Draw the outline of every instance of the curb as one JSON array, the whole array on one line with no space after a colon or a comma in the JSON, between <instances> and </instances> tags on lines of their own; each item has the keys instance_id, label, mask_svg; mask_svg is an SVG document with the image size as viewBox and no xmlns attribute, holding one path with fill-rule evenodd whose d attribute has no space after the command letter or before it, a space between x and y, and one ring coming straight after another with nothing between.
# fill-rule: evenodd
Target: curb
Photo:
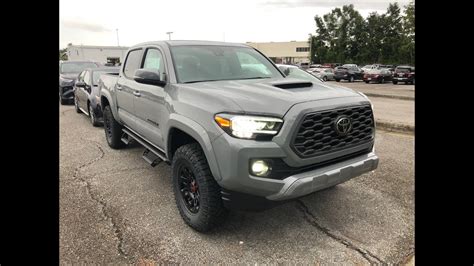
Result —
<instances>
[{"instance_id":1,"label":"curb","mask_svg":"<svg viewBox=\"0 0 474 266\"><path fill-rule=\"evenodd\" d=\"M404 100L409 100L413 101L416 99L413 97L407 96L389 95L378 94L370 93L364 93L366 96L371 97L375 97L388 98Z\"/></svg>"},{"instance_id":2,"label":"curb","mask_svg":"<svg viewBox=\"0 0 474 266\"><path fill-rule=\"evenodd\" d=\"M387 131L400 133L411 134L413 135L415 130L415 127L411 125L401 124L393 123L382 121L377 121L376 119L376 129L384 130Z\"/></svg>"}]
</instances>

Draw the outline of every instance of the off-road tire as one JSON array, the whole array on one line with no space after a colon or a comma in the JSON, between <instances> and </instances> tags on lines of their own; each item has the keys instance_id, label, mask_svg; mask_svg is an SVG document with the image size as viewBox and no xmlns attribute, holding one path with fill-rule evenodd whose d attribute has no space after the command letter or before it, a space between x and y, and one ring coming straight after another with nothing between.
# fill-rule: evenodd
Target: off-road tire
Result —
<instances>
[{"instance_id":1,"label":"off-road tire","mask_svg":"<svg viewBox=\"0 0 474 266\"><path fill-rule=\"evenodd\" d=\"M215 180L210 170L205 156L201 148L198 143L192 143L181 146L177 149L173 157L172 168L173 188L177 207L182 218L189 226L197 231L202 232L208 231L222 223L227 215L228 211L224 206L221 197L221 189ZM191 212L187 207L180 189L180 171L181 167L188 167L191 172L199 190L199 208L196 213Z\"/></svg>"},{"instance_id":2,"label":"off-road tire","mask_svg":"<svg viewBox=\"0 0 474 266\"><path fill-rule=\"evenodd\" d=\"M106 105L104 109L104 117L103 115L104 123L104 130L107 142L110 147L114 149L119 149L125 147L126 145L125 143L121 141L122 131L122 126L117 122L113 116L113 114L110 105Z\"/></svg>"}]
</instances>

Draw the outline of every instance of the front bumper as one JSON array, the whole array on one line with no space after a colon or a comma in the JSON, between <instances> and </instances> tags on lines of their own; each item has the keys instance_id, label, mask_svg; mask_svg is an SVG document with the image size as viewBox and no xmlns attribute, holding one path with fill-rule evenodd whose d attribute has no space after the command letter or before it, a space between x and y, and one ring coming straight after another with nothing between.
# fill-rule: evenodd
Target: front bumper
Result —
<instances>
[{"instance_id":1,"label":"front bumper","mask_svg":"<svg viewBox=\"0 0 474 266\"><path fill-rule=\"evenodd\" d=\"M249 164L251 159L268 158L282 158L286 160L287 156L284 150L275 142L261 142L250 140L235 139L226 134L223 134L213 142L213 147L218 163L219 170L221 174L217 181L221 187L227 190L263 198L272 201L282 201L297 198L326 188L341 183L377 168L379 159L372 150L366 153L324 165L280 179L254 176L249 173ZM373 147L373 142L366 144Z\"/></svg>"},{"instance_id":2,"label":"front bumper","mask_svg":"<svg viewBox=\"0 0 474 266\"><path fill-rule=\"evenodd\" d=\"M276 193L265 197L270 200L286 200L296 198L342 183L365 173L376 169L378 165L379 159L373 151L371 153L364 155L325 167L311 171L291 176L284 179L284 186Z\"/></svg>"}]
</instances>

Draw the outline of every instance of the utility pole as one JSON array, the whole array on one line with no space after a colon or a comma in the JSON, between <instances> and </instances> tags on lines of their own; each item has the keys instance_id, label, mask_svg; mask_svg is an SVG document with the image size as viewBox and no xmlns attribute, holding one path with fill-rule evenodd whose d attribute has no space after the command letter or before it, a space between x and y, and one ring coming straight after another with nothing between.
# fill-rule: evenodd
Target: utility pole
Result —
<instances>
[{"instance_id":1,"label":"utility pole","mask_svg":"<svg viewBox=\"0 0 474 266\"><path fill-rule=\"evenodd\" d=\"M165 33L169 35L169 40L171 40L171 34L174 32L167 32Z\"/></svg>"},{"instance_id":2,"label":"utility pole","mask_svg":"<svg viewBox=\"0 0 474 266\"><path fill-rule=\"evenodd\" d=\"M309 59L310 63L309 62L310 66L313 62L312 61L312 47L313 37L311 33L308 34L310 38L310 46L309 53L310 51L309 55Z\"/></svg>"},{"instance_id":3,"label":"utility pole","mask_svg":"<svg viewBox=\"0 0 474 266\"><path fill-rule=\"evenodd\" d=\"M119 41L118 28L116 29L117 41L117 45L119 48L120 44L119 46Z\"/></svg>"}]
</instances>

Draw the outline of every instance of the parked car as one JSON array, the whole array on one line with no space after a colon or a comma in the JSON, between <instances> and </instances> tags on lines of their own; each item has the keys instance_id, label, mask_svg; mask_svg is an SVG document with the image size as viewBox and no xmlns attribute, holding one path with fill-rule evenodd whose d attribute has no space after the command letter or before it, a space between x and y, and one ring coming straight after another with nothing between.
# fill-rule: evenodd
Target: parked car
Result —
<instances>
[{"instance_id":1,"label":"parked car","mask_svg":"<svg viewBox=\"0 0 474 266\"><path fill-rule=\"evenodd\" d=\"M315 68L317 69L313 69L310 73L323 80L324 81L331 80L335 80L335 75L333 69L329 68Z\"/></svg>"},{"instance_id":2,"label":"parked car","mask_svg":"<svg viewBox=\"0 0 474 266\"><path fill-rule=\"evenodd\" d=\"M100 104L100 95L98 87L99 78L101 74L113 74L118 75L119 71L119 68L111 67L106 67L102 68L90 68L86 69L80 73L76 82L74 86L74 99L75 109L77 113L83 113L87 115L90 119L93 126L99 126L102 122L102 112Z\"/></svg>"},{"instance_id":3,"label":"parked car","mask_svg":"<svg viewBox=\"0 0 474 266\"><path fill-rule=\"evenodd\" d=\"M371 82L384 83L387 81L391 81L392 79L392 73L387 69L372 69L365 72L364 71L364 75L363 80L367 83Z\"/></svg>"},{"instance_id":4,"label":"parked car","mask_svg":"<svg viewBox=\"0 0 474 266\"><path fill-rule=\"evenodd\" d=\"M276 66L281 70L286 77L298 79L308 80L312 82L322 82L322 80L309 72L302 69L296 66L292 66L286 65L277 64Z\"/></svg>"},{"instance_id":5,"label":"parked car","mask_svg":"<svg viewBox=\"0 0 474 266\"><path fill-rule=\"evenodd\" d=\"M350 82L352 82L356 80L362 80L363 78L363 70L362 70L355 64L346 64L344 65L336 68L335 73L335 79L338 83L341 80L347 80Z\"/></svg>"},{"instance_id":6,"label":"parked car","mask_svg":"<svg viewBox=\"0 0 474 266\"><path fill-rule=\"evenodd\" d=\"M229 209L259 210L271 207L341 183L377 168L379 159L374 152L375 131L373 113L369 99L361 93L328 83L303 80L285 76L273 62L256 49L244 44L200 41L162 41L139 44L129 49L119 75L102 74L100 78L99 86L104 117L104 130L107 143L112 149L121 149L133 140L146 147L143 157L153 167L163 160L170 163L174 196L178 210L186 224L198 231L207 231L222 222ZM294 73L309 76L307 72L296 69Z\"/></svg>"},{"instance_id":7,"label":"parked car","mask_svg":"<svg viewBox=\"0 0 474 266\"><path fill-rule=\"evenodd\" d=\"M70 102L74 99L74 95L73 90L74 83L78 76L84 69L89 68L95 68L100 67L98 63L90 61L60 61L59 66L59 98L62 105L66 104Z\"/></svg>"},{"instance_id":8,"label":"parked car","mask_svg":"<svg viewBox=\"0 0 474 266\"><path fill-rule=\"evenodd\" d=\"M361 69L365 72L375 69L377 69L377 66L375 65L366 65L361 68Z\"/></svg>"},{"instance_id":9,"label":"parked car","mask_svg":"<svg viewBox=\"0 0 474 266\"><path fill-rule=\"evenodd\" d=\"M312 64L308 67L311 68L320 68L323 66L320 64Z\"/></svg>"},{"instance_id":10,"label":"parked car","mask_svg":"<svg viewBox=\"0 0 474 266\"><path fill-rule=\"evenodd\" d=\"M322 65L322 68L330 68L335 69L335 68L340 66L343 64L339 63L326 63Z\"/></svg>"},{"instance_id":11,"label":"parked car","mask_svg":"<svg viewBox=\"0 0 474 266\"><path fill-rule=\"evenodd\" d=\"M399 82L403 82L406 84L415 84L415 67L411 66L397 66L395 69L393 76L393 84L397 84Z\"/></svg>"},{"instance_id":12,"label":"parked car","mask_svg":"<svg viewBox=\"0 0 474 266\"><path fill-rule=\"evenodd\" d=\"M306 69L310 67L310 64L306 62L303 62L296 65L299 66L301 68Z\"/></svg>"},{"instance_id":13,"label":"parked car","mask_svg":"<svg viewBox=\"0 0 474 266\"><path fill-rule=\"evenodd\" d=\"M393 73L396 67L395 65L381 65L380 64L379 69L387 69Z\"/></svg>"}]
</instances>

